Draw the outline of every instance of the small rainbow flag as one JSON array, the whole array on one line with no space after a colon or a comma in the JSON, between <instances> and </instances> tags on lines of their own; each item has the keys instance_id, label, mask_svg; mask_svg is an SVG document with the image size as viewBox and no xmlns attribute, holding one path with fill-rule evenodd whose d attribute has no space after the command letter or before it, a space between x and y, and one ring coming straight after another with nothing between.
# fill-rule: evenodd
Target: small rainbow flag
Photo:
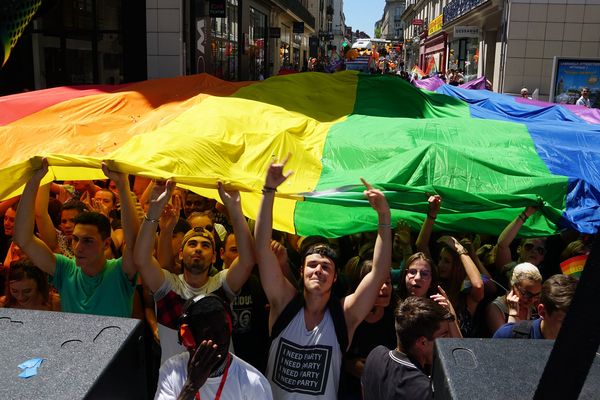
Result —
<instances>
[{"instance_id":1,"label":"small rainbow flag","mask_svg":"<svg viewBox=\"0 0 600 400\"><path fill-rule=\"evenodd\" d=\"M579 256L572 257L559 264L563 274L572 276L579 279L584 268L588 255L577 255Z\"/></svg>"}]
</instances>

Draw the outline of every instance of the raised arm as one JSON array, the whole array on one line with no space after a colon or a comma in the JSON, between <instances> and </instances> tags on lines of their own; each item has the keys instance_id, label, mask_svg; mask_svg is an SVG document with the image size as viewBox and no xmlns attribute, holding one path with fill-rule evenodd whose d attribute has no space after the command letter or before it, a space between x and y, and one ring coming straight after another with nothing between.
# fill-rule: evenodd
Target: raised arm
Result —
<instances>
[{"instance_id":1,"label":"raised arm","mask_svg":"<svg viewBox=\"0 0 600 400\"><path fill-rule=\"evenodd\" d=\"M295 288L285 277L280 268L277 258L271 249L272 227L273 218L272 217L275 192L278 186L282 183L290 176L292 172L283 173L283 169L288 158L280 163L272 163L269 167L263 190L263 198L259 209L255 226L255 238L256 258L258 263L260 276L262 285L270 305L269 331L282 310L293 298L296 292Z\"/></svg>"},{"instance_id":2,"label":"raised arm","mask_svg":"<svg viewBox=\"0 0 600 400\"><path fill-rule=\"evenodd\" d=\"M102 169L106 176L116 184L119 193L121 208L121 221L123 228L125 239L125 244L123 252L122 265L123 270L131 280L137 271L136 265L133 258L133 250L135 246L140 224L136 213L134 201L130 193L129 179L127 174L109 170L106 164L102 163Z\"/></svg>"},{"instance_id":3,"label":"raised arm","mask_svg":"<svg viewBox=\"0 0 600 400\"><path fill-rule=\"evenodd\" d=\"M35 265L50 275L54 275L56 267L56 257L50 248L40 239L34 235L35 205L36 195L41 181L48 171L48 161L44 158L40 169L36 170L25 186L15 217L14 241Z\"/></svg>"},{"instance_id":4,"label":"raised arm","mask_svg":"<svg viewBox=\"0 0 600 400\"><path fill-rule=\"evenodd\" d=\"M424 221L418 236L416 243L416 247L417 251L423 252L430 258L432 258L429 248L429 243L434 223L437 216L439 212L441 206L442 200L441 196L437 195L433 195L428 197L429 209L427 216Z\"/></svg>"},{"instance_id":5,"label":"raised arm","mask_svg":"<svg viewBox=\"0 0 600 400\"><path fill-rule=\"evenodd\" d=\"M254 245L247 222L242 212L240 194L238 190L229 191L225 190L222 182L218 182L218 189L221 200L228 212L234 231L238 252L238 256L227 271L227 275L226 279L229 287L234 293L238 293L249 277L255 264Z\"/></svg>"},{"instance_id":6,"label":"raised arm","mask_svg":"<svg viewBox=\"0 0 600 400\"><path fill-rule=\"evenodd\" d=\"M50 188L51 184L47 184L39 187L36 197L35 204L35 222L37 226L40 239L42 239L48 246L51 250L56 251L58 250L58 235L48 212L48 208Z\"/></svg>"},{"instance_id":7,"label":"raised arm","mask_svg":"<svg viewBox=\"0 0 600 400\"><path fill-rule=\"evenodd\" d=\"M165 279L163 270L158 261L153 255L155 240L156 229L162 212L170 197L175 186L175 182L169 181L165 184L156 183L151 195L148 209L140 228L133 254L134 262L138 267L144 282L152 292L156 292L161 286Z\"/></svg>"},{"instance_id":8,"label":"raised arm","mask_svg":"<svg viewBox=\"0 0 600 400\"><path fill-rule=\"evenodd\" d=\"M474 307L483 299L484 293L483 281L482 280L481 275L477 267L471 258L467 249L458 241L454 237L448 236L442 236L437 242L443 243L452 251L458 254L463 267L465 270L467 277L471 283L471 289L468 298L471 302L469 305L470 311L474 312Z\"/></svg>"},{"instance_id":9,"label":"raised arm","mask_svg":"<svg viewBox=\"0 0 600 400\"><path fill-rule=\"evenodd\" d=\"M159 235L157 253L157 259L161 267L175 273L175 255L173 254L172 241L174 229L177 224L182 204L181 196L179 194L173 193L172 198L172 204L167 204L164 209L160 218L159 223L160 232ZM150 183L153 188L155 183Z\"/></svg>"},{"instance_id":10,"label":"raised arm","mask_svg":"<svg viewBox=\"0 0 600 400\"><path fill-rule=\"evenodd\" d=\"M537 211L537 207L528 206L525 210L518 215L502 232L498 238L496 246L495 267L501 268L512 261L512 256L510 248L510 245L516 237L520 229L528 218Z\"/></svg>"},{"instance_id":11,"label":"raised arm","mask_svg":"<svg viewBox=\"0 0 600 400\"><path fill-rule=\"evenodd\" d=\"M373 209L377 212L378 218L378 226L377 237L374 250L372 270L362 279L354 293L345 297L343 301L343 306L349 337L349 343L351 343L354 332L356 328L364 319L372 308L382 285L385 280L391 265L392 236L391 235L391 212L387 201L383 193L379 190L375 189L363 179L363 183L367 189L364 193Z\"/></svg>"}]
</instances>

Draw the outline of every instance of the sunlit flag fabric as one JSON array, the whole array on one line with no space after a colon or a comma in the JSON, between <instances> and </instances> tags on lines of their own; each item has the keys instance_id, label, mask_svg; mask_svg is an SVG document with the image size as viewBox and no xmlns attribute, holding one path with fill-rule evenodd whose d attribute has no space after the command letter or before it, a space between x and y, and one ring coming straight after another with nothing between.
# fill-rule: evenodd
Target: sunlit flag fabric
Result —
<instances>
[{"instance_id":1,"label":"sunlit flag fabric","mask_svg":"<svg viewBox=\"0 0 600 400\"><path fill-rule=\"evenodd\" d=\"M363 197L360 176L384 191L392 208L394 222L403 218L414 230L419 228L428 209L427 194L440 194L444 200L434 227L450 231L472 231L497 234L528 205L541 207L520 231L525 235L548 235L567 227L594 234L600 224L600 125L589 123L564 108L519 104L507 96L484 91L456 89L444 84L437 93L419 89L397 77L369 75L348 71L334 74L304 73L273 77L261 82L225 82L205 74L124 85L50 89L0 98L0 137L5 149L0 156L0 197L5 199L20 193L26 181L45 155L51 167L47 179L104 179L100 166L104 159L112 169L142 176L174 180L181 186L216 199L216 180L242 190L244 213L255 219L267 167L271 161L292 154L288 164L294 173L278 190L274 216L276 228L302 235L320 234L329 237L376 229L377 217Z\"/></svg>"}]
</instances>

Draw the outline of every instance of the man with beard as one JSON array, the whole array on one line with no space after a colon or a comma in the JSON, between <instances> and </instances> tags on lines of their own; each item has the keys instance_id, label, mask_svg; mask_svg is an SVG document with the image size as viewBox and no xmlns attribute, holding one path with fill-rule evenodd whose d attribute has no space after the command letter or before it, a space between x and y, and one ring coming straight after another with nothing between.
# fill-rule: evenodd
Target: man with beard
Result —
<instances>
[{"instance_id":1,"label":"man with beard","mask_svg":"<svg viewBox=\"0 0 600 400\"><path fill-rule=\"evenodd\" d=\"M230 301L236 296L250 275L254 262L253 245L248 226L242 213L239 191L228 191L219 183L219 194L230 215L237 241L239 256L228 269L221 271L215 275L209 277L209 271L217 256L213 234L200 226L185 233L178 256L184 273L178 275L163 269L153 254L156 229L159 221L175 187L174 181L166 184L156 183L152 192L148 210L140 229L134 252L134 260L138 266L144 282L152 292L156 303L158 328L162 351L162 363L168 358L185 350L178 342L177 331L177 324L186 301L199 295L216 292L222 297Z\"/></svg>"}]
</instances>

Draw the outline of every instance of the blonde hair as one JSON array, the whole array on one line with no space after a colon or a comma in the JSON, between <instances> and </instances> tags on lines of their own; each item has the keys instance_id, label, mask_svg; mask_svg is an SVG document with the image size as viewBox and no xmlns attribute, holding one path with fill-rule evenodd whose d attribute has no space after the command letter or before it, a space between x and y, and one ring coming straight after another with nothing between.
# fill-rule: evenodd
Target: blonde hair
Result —
<instances>
[{"instance_id":1,"label":"blonde hair","mask_svg":"<svg viewBox=\"0 0 600 400\"><path fill-rule=\"evenodd\" d=\"M534 265L527 262L517 264L513 270L510 282L511 286L516 284L521 281L526 280L530 280L542 283L542 277L540 273L538 268Z\"/></svg>"}]
</instances>

